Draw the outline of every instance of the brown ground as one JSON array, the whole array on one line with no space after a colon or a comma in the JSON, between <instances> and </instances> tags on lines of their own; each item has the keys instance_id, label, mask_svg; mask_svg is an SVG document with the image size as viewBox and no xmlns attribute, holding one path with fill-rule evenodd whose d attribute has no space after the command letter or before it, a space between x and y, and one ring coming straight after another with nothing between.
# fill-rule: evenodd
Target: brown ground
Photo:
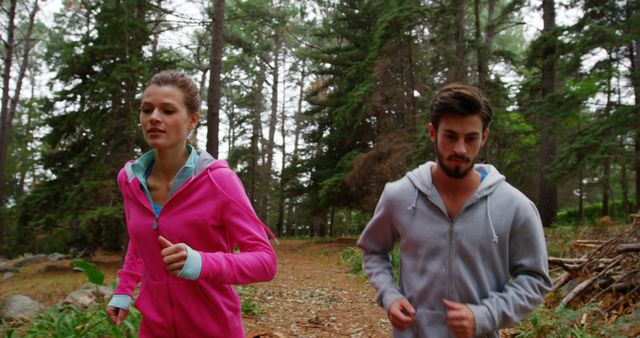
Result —
<instances>
[{"instance_id":1,"label":"brown ground","mask_svg":"<svg viewBox=\"0 0 640 338\"><path fill-rule=\"evenodd\" d=\"M245 316L244 323L249 337L389 337L392 333L385 312L375 302L375 292L362 275L348 274L348 268L340 263L339 252L346 247L356 245L353 241L347 241L317 244L303 240L282 240L279 245L274 246L278 254L278 274L272 282L253 285L256 293L251 297L256 299L260 305L261 314L257 316Z\"/></svg>"},{"instance_id":2,"label":"brown ground","mask_svg":"<svg viewBox=\"0 0 640 338\"><path fill-rule=\"evenodd\" d=\"M279 245L274 244L278 257L278 273L275 279L268 283L254 284L248 287L239 289L244 302L253 304L259 314L249 314L244 316L244 324L249 337L390 337L391 327L383 310L374 302L375 292L362 275L350 274L348 267L340 263L339 252L347 247L355 245L354 240L341 240L329 243L317 243L307 240L281 240ZM0 280L0 299L11 294L20 294L28 296L46 306L50 306L66 297L66 295L82 286L87 280L83 273L71 272L71 261L63 260L58 262L69 267L68 273L60 272L36 273L40 268L53 262L37 263L20 269L20 273L8 280ZM98 253L92 261L105 273L105 284L109 285L115 278L120 262L120 253Z\"/></svg>"}]
</instances>

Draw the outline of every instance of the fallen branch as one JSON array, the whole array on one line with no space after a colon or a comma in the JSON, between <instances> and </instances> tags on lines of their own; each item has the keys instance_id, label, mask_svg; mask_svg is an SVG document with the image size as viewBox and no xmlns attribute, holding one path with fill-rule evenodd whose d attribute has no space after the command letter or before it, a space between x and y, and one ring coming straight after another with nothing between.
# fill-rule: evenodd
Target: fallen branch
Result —
<instances>
[{"instance_id":1,"label":"fallen branch","mask_svg":"<svg viewBox=\"0 0 640 338\"><path fill-rule=\"evenodd\" d=\"M561 302L558 307L559 308L565 307L568 303L576 297L594 281L598 278L605 274L607 271L615 266L621 261L623 257L619 256L611 262L608 266L597 274L589 278L582 282L571 291Z\"/></svg>"}]
</instances>

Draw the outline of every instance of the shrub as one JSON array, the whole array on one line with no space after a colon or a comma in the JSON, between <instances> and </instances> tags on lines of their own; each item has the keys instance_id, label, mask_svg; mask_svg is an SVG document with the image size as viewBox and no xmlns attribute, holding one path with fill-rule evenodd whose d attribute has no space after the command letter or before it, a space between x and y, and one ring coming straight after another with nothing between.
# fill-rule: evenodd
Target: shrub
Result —
<instances>
[{"instance_id":1,"label":"shrub","mask_svg":"<svg viewBox=\"0 0 640 338\"><path fill-rule=\"evenodd\" d=\"M125 337L137 337L137 332L140 322L141 317L139 312L133 307L126 318L120 326L115 325L110 319L104 310L105 306L104 304L83 309L74 305L64 304L56 304L34 319L25 336L34 338L45 337L76 337L80 338L103 337L107 336L116 338Z\"/></svg>"},{"instance_id":2,"label":"shrub","mask_svg":"<svg viewBox=\"0 0 640 338\"><path fill-rule=\"evenodd\" d=\"M350 267L351 272L356 273L362 273L362 254L360 249L355 247L348 247L340 252L340 258L343 264L345 264Z\"/></svg>"}]
</instances>

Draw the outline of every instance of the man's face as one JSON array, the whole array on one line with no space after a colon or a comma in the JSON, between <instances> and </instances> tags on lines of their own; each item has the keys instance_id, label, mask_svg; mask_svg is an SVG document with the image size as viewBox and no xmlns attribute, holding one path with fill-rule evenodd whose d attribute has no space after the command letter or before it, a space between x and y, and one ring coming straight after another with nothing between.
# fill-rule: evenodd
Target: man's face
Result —
<instances>
[{"instance_id":1,"label":"man's face","mask_svg":"<svg viewBox=\"0 0 640 338\"><path fill-rule=\"evenodd\" d=\"M484 129L480 115L467 116L465 117L449 114L444 114L440 120L437 132L433 125L429 123L429 129L430 137L435 146L437 158L437 164L447 176L458 179L466 177L472 169L481 147L486 141L489 132L488 128Z\"/></svg>"}]
</instances>

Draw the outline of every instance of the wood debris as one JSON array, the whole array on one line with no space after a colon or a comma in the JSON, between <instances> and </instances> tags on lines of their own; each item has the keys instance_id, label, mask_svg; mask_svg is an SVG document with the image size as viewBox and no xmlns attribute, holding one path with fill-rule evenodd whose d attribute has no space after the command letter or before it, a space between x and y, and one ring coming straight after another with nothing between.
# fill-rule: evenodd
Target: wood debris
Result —
<instances>
[{"instance_id":1,"label":"wood debris","mask_svg":"<svg viewBox=\"0 0 640 338\"><path fill-rule=\"evenodd\" d=\"M581 257L569 258L549 257L549 264L561 267L565 272L553 280L553 291L561 291L563 296L557 308L568 306L578 308L596 304L606 317L615 317L639 309L640 299L640 211L632 216L633 222L622 232L607 240L588 240L582 239L574 241L573 248L582 253Z\"/></svg>"}]
</instances>

